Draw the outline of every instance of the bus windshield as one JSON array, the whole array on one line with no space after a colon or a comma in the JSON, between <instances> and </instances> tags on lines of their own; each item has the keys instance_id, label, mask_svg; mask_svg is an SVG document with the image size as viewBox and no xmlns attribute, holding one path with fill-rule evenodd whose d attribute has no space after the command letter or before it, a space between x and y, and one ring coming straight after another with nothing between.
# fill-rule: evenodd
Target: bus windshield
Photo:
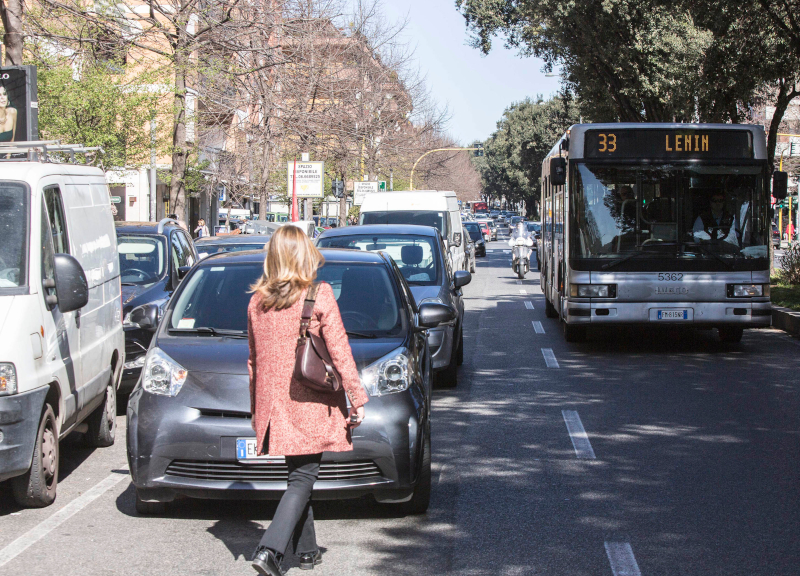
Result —
<instances>
[{"instance_id":1,"label":"bus windshield","mask_svg":"<svg viewBox=\"0 0 800 576\"><path fill-rule=\"evenodd\" d=\"M596 165L580 163L573 170L571 208L571 257L577 258L629 259L635 256L662 258L666 256L688 259L710 258L734 262L740 259L766 258L769 226L766 214L766 194L764 190L764 170L762 166L661 165L633 166L611 165Z\"/></svg>"}]
</instances>

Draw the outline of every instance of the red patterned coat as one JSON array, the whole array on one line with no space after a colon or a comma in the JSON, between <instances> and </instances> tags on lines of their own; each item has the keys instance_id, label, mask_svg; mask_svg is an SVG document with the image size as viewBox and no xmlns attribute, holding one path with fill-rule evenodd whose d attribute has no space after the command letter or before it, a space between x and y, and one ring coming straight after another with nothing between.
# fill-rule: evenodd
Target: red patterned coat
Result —
<instances>
[{"instance_id":1,"label":"red patterned coat","mask_svg":"<svg viewBox=\"0 0 800 576\"><path fill-rule=\"evenodd\" d=\"M328 283L321 283L315 304L309 331L324 338L334 365L342 377L343 389L333 394L313 391L292 378L305 291L291 307L278 311L274 310L264 311L260 304L261 296L255 292L248 307L249 362L251 409L259 450L263 447L265 435L269 429L269 455L299 455L320 453L325 451L340 452L352 450L350 431L346 424L347 411L345 392L353 406L361 406L369 400L360 380L332 288Z\"/></svg>"}]
</instances>

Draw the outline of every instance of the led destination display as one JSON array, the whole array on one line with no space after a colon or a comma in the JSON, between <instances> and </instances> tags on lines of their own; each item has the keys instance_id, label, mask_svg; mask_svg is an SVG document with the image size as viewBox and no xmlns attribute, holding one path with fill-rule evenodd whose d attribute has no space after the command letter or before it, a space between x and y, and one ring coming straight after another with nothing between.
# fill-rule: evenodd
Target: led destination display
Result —
<instances>
[{"instance_id":1,"label":"led destination display","mask_svg":"<svg viewBox=\"0 0 800 576\"><path fill-rule=\"evenodd\" d=\"M638 158L661 159L753 159L752 132L741 130L707 130L621 129L619 130L590 130L585 133L584 157L589 158Z\"/></svg>"}]
</instances>

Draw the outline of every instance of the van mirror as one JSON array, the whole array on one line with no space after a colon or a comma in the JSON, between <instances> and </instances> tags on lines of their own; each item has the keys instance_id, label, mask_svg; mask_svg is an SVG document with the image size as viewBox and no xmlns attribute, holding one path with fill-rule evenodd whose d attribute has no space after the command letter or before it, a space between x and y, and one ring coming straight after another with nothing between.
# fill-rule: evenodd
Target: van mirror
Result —
<instances>
[{"instance_id":1,"label":"van mirror","mask_svg":"<svg viewBox=\"0 0 800 576\"><path fill-rule=\"evenodd\" d=\"M456 247L460 247L462 242L462 237L461 233L454 233L453 236L453 246Z\"/></svg>"},{"instance_id":2,"label":"van mirror","mask_svg":"<svg viewBox=\"0 0 800 576\"><path fill-rule=\"evenodd\" d=\"M785 200L788 194L788 172L776 171L773 173L772 184L772 195L775 199L780 201Z\"/></svg>"},{"instance_id":3,"label":"van mirror","mask_svg":"<svg viewBox=\"0 0 800 576\"><path fill-rule=\"evenodd\" d=\"M61 312L65 313L80 309L88 304L89 296L89 291L87 279L80 263L72 255L59 253L54 256L54 272L57 303Z\"/></svg>"},{"instance_id":4,"label":"van mirror","mask_svg":"<svg viewBox=\"0 0 800 576\"><path fill-rule=\"evenodd\" d=\"M563 186L566 182L566 159L562 157L553 157L550 161L550 181L553 186Z\"/></svg>"}]
</instances>

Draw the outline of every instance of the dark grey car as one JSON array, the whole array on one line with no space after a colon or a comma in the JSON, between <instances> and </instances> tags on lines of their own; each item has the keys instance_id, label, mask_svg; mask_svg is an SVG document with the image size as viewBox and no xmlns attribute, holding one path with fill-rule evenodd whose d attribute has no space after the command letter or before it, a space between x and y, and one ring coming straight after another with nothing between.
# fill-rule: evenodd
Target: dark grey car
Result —
<instances>
[{"instance_id":1,"label":"dark grey car","mask_svg":"<svg viewBox=\"0 0 800 576\"><path fill-rule=\"evenodd\" d=\"M445 387L455 387L457 383L457 367L463 363L463 328L464 306L461 288L472 280L470 272L451 270L442 236L436 228L424 226L384 224L352 226L324 231L316 241L318 248L345 248L366 251L381 251L390 255L397 264L409 286L418 305L428 302L440 303L452 308L456 314L453 320L429 331L428 341L433 357L432 363L440 384Z\"/></svg>"},{"instance_id":2,"label":"dark grey car","mask_svg":"<svg viewBox=\"0 0 800 576\"><path fill-rule=\"evenodd\" d=\"M213 254L225 252L236 252L256 250L263 250L266 244L271 237L271 234L239 234L235 235L215 236L199 238L194 241L195 247L200 259L204 258Z\"/></svg>"}]
</instances>

